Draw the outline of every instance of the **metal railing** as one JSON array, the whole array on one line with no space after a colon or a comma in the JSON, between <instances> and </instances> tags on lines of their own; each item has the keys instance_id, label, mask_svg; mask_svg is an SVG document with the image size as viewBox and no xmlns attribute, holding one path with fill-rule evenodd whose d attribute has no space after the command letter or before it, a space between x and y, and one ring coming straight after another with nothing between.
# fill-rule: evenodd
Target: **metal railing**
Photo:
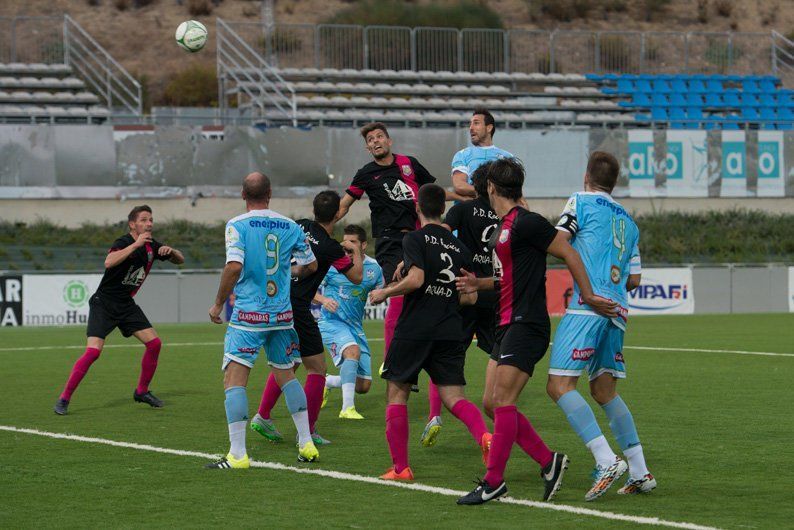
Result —
<instances>
[{"instance_id":1,"label":"metal railing","mask_svg":"<svg viewBox=\"0 0 794 530\"><path fill-rule=\"evenodd\" d=\"M772 63L773 73L777 76L794 81L794 42L776 31L772 31Z\"/></svg>"},{"instance_id":2,"label":"metal railing","mask_svg":"<svg viewBox=\"0 0 794 530\"><path fill-rule=\"evenodd\" d=\"M33 63L56 64L64 62L63 18L52 16L31 17L21 16L17 17L0 17L0 62L9 63Z\"/></svg>"},{"instance_id":3,"label":"metal railing","mask_svg":"<svg viewBox=\"0 0 794 530\"><path fill-rule=\"evenodd\" d=\"M260 116L265 116L265 110L274 109L285 118L292 121L293 126L297 126L297 111L295 91L264 58L256 48L251 46L241 35L236 32L222 18L216 18L217 70L219 90L219 105L222 116L229 106L229 98L236 95L238 107L247 109Z\"/></svg>"},{"instance_id":4,"label":"metal railing","mask_svg":"<svg viewBox=\"0 0 794 530\"><path fill-rule=\"evenodd\" d=\"M231 22L227 24L246 37L246 42L254 49L264 54L270 64L278 67L399 70L572 73L697 73L756 74L777 72L784 61L794 64L794 48L789 40L777 33L738 33L605 31L464 29L423 27L397 27L320 24L276 24L267 30L260 25L254 32L250 28L258 24Z\"/></svg>"}]
</instances>

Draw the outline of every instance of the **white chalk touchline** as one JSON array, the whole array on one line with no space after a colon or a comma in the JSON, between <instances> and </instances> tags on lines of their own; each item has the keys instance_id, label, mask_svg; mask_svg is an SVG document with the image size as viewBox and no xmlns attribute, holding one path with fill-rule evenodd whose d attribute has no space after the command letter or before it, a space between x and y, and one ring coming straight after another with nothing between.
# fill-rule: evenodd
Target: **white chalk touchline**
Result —
<instances>
[{"instance_id":1,"label":"white chalk touchline","mask_svg":"<svg viewBox=\"0 0 794 530\"><path fill-rule=\"evenodd\" d=\"M548 503L507 497L498 500L510 504L550 510L625 522L694 530L716 530L715 528L692 523L669 521L653 517L635 516L578 507L569 505ZM468 492L413 483L386 481L373 477L313 468L301 468L278 463L255 461L251 460L251 466L261 468L304 474L321 476L336 479L360 482L455 497L460 497ZM44 431L5 425L0 425L0 431L5 431L46 437L113 446L159 453L200 458L209 460L218 459L220 455L200 452L165 448L150 445L116 441L108 439Z\"/></svg>"},{"instance_id":2,"label":"white chalk touchline","mask_svg":"<svg viewBox=\"0 0 794 530\"><path fill-rule=\"evenodd\" d=\"M794 353L770 352L739 350L717 349L681 348L646 346L630 346L624 346L624 350L639 350L673 352L714 353L767 356L794 357ZM14 347L0 348L0 352L34 351L57 350L63 350L85 348L85 344L79 345L47 346L21 347ZM224 342L165 342L164 347L218 346L222 346ZM115 344L105 345L102 349L113 348L136 348L140 344L133 342L126 344ZM369 338L368 342L383 342L384 338Z\"/></svg>"}]
</instances>

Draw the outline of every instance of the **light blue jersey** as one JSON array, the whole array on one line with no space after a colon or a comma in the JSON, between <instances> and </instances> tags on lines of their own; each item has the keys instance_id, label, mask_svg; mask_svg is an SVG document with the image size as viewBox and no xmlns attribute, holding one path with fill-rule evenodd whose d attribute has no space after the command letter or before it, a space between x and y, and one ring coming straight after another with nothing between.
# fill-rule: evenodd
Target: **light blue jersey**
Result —
<instances>
[{"instance_id":1,"label":"light blue jersey","mask_svg":"<svg viewBox=\"0 0 794 530\"><path fill-rule=\"evenodd\" d=\"M467 175L467 180L470 185L472 182L472 175L477 168L487 162L504 158L513 158L512 154L493 145L485 147L471 145L455 153L452 162L452 173L461 172Z\"/></svg>"},{"instance_id":2,"label":"light blue jersey","mask_svg":"<svg viewBox=\"0 0 794 530\"><path fill-rule=\"evenodd\" d=\"M641 260L638 246L639 240L639 229L627 211L608 194L601 192L580 192L572 195L565 206L557 226L558 230L568 231L573 235L572 245L580 255L595 293L619 303L619 316L611 321L624 331L628 315L628 298L626 284L629 274L641 274ZM579 286L574 283L574 293L566 313L575 314L595 314L580 298Z\"/></svg>"},{"instance_id":3,"label":"light blue jersey","mask_svg":"<svg viewBox=\"0 0 794 530\"><path fill-rule=\"evenodd\" d=\"M229 326L240 330L261 331L293 328L293 319L290 298L291 277L290 270L292 259L299 265L306 265L316 260L303 231L296 222L271 210L254 210L230 220L226 226L226 262L236 261L243 264L242 274L234 288L235 302Z\"/></svg>"},{"instance_id":4,"label":"light blue jersey","mask_svg":"<svg viewBox=\"0 0 794 530\"><path fill-rule=\"evenodd\" d=\"M384 280L381 268L376 261L369 256L365 256L363 266L363 277L360 285L353 284L344 274L340 273L333 267L329 269L322 284L323 295L336 301L339 305L337 312L330 312L323 308L321 312L320 321L340 321L356 329L361 329L367 298L370 291L384 286Z\"/></svg>"}]
</instances>

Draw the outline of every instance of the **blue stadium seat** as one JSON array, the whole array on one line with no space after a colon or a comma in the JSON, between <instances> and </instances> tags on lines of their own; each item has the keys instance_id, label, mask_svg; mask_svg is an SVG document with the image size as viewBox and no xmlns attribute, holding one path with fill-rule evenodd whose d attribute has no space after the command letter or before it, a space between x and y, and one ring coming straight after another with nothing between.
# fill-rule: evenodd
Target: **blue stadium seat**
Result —
<instances>
[{"instance_id":1,"label":"blue stadium seat","mask_svg":"<svg viewBox=\"0 0 794 530\"><path fill-rule=\"evenodd\" d=\"M791 91L787 90L779 90L777 97L778 101L778 105L782 107L789 107L793 105L794 99L792 96Z\"/></svg>"},{"instance_id":2,"label":"blue stadium seat","mask_svg":"<svg viewBox=\"0 0 794 530\"><path fill-rule=\"evenodd\" d=\"M771 107L777 106L778 102L778 97L774 94L767 93L763 93L759 95L758 101L759 101L760 106Z\"/></svg>"},{"instance_id":3,"label":"blue stadium seat","mask_svg":"<svg viewBox=\"0 0 794 530\"><path fill-rule=\"evenodd\" d=\"M655 92L651 94L651 105L658 106L667 106L669 103L667 96L661 93Z\"/></svg>"},{"instance_id":4,"label":"blue stadium seat","mask_svg":"<svg viewBox=\"0 0 794 530\"><path fill-rule=\"evenodd\" d=\"M749 107L758 106L758 100L754 93L741 92L740 97L740 103L742 107Z\"/></svg>"},{"instance_id":5,"label":"blue stadium seat","mask_svg":"<svg viewBox=\"0 0 794 530\"><path fill-rule=\"evenodd\" d=\"M656 78L658 79L653 80L652 83L653 91L657 93L668 94L672 92L672 90L669 83L665 80Z\"/></svg>"},{"instance_id":6,"label":"blue stadium seat","mask_svg":"<svg viewBox=\"0 0 794 530\"><path fill-rule=\"evenodd\" d=\"M700 120L704 119L703 118L702 108L698 106L699 107L687 107L686 112L687 122L685 128L688 129L696 129L700 128L701 124Z\"/></svg>"},{"instance_id":7,"label":"blue stadium seat","mask_svg":"<svg viewBox=\"0 0 794 530\"><path fill-rule=\"evenodd\" d=\"M586 79L594 82L599 83L603 82L605 80L604 76L603 76L596 74L585 74Z\"/></svg>"},{"instance_id":8,"label":"blue stadium seat","mask_svg":"<svg viewBox=\"0 0 794 530\"><path fill-rule=\"evenodd\" d=\"M756 121L760 119L759 111L755 107L745 106L747 107L742 107L741 112L741 118L748 121Z\"/></svg>"},{"instance_id":9,"label":"blue stadium seat","mask_svg":"<svg viewBox=\"0 0 794 530\"><path fill-rule=\"evenodd\" d=\"M689 92L686 82L680 77L676 76L671 82L671 87L673 92L677 92L680 93L685 94Z\"/></svg>"},{"instance_id":10,"label":"blue stadium seat","mask_svg":"<svg viewBox=\"0 0 794 530\"><path fill-rule=\"evenodd\" d=\"M689 128L687 122L685 121L687 117L683 109L679 107L671 107L669 110L668 115L671 122L670 124L671 128L678 129L682 129Z\"/></svg>"},{"instance_id":11,"label":"blue stadium seat","mask_svg":"<svg viewBox=\"0 0 794 530\"><path fill-rule=\"evenodd\" d=\"M647 76L638 76L636 83L636 90L639 92L644 92L649 93L654 91L651 86L651 84L649 80L645 78Z\"/></svg>"},{"instance_id":12,"label":"blue stadium seat","mask_svg":"<svg viewBox=\"0 0 794 530\"><path fill-rule=\"evenodd\" d=\"M769 107L760 107L759 112L760 120L762 121L761 128L767 130L771 130L775 129L775 123L774 123L777 119L777 115L774 109Z\"/></svg>"},{"instance_id":13,"label":"blue stadium seat","mask_svg":"<svg viewBox=\"0 0 794 530\"><path fill-rule=\"evenodd\" d=\"M618 102L618 106L625 108L642 107L648 107L652 104L646 93L639 92L632 93L632 101L622 101Z\"/></svg>"},{"instance_id":14,"label":"blue stadium seat","mask_svg":"<svg viewBox=\"0 0 794 530\"><path fill-rule=\"evenodd\" d=\"M698 79L693 79L689 81L689 90L694 93L704 94L708 92L702 80Z\"/></svg>"},{"instance_id":15,"label":"blue stadium seat","mask_svg":"<svg viewBox=\"0 0 794 530\"><path fill-rule=\"evenodd\" d=\"M638 122L645 122L650 121L651 117L647 114L641 113L636 113L638 114L634 114L634 120Z\"/></svg>"},{"instance_id":16,"label":"blue stadium seat","mask_svg":"<svg viewBox=\"0 0 794 530\"><path fill-rule=\"evenodd\" d=\"M686 95L686 106L697 106L699 107L704 105L703 98L698 94L687 92ZM720 102L721 104L721 99Z\"/></svg>"},{"instance_id":17,"label":"blue stadium seat","mask_svg":"<svg viewBox=\"0 0 794 530\"><path fill-rule=\"evenodd\" d=\"M783 123L779 122L776 125L776 129L779 130L792 130L794 129L794 125L790 122Z\"/></svg>"},{"instance_id":18,"label":"blue stadium seat","mask_svg":"<svg viewBox=\"0 0 794 530\"><path fill-rule=\"evenodd\" d=\"M634 82L632 80L624 78L620 78L617 82L617 92L623 94L630 94L636 91Z\"/></svg>"},{"instance_id":19,"label":"blue stadium seat","mask_svg":"<svg viewBox=\"0 0 794 530\"><path fill-rule=\"evenodd\" d=\"M722 129L733 130L739 130L740 128L739 124L741 120L738 116L733 116L733 115L725 118L721 121L721 125Z\"/></svg>"},{"instance_id":20,"label":"blue stadium seat","mask_svg":"<svg viewBox=\"0 0 794 530\"><path fill-rule=\"evenodd\" d=\"M773 82L765 79L759 82L759 88L762 93L772 94L777 92L777 88Z\"/></svg>"},{"instance_id":21,"label":"blue stadium seat","mask_svg":"<svg viewBox=\"0 0 794 530\"><path fill-rule=\"evenodd\" d=\"M703 127L706 130L719 130L722 128L722 124L723 120L720 117L712 116L704 120Z\"/></svg>"},{"instance_id":22,"label":"blue stadium seat","mask_svg":"<svg viewBox=\"0 0 794 530\"><path fill-rule=\"evenodd\" d=\"M726 76L722 76L725 81L733 83L739 83L743 81L744 80L744 76L738 75L724 75Z\"/></svg>"},{"instance_id":23,"label":"blue stadium seat","mask_svg":"<svg viewBox=\"0 0 794 530\"><path fill-rule=\"evenodd\" d=\"M722 80L711 79L706 82L706 90L711 93L724 93L724 88Z\"/></svg>"},{"instance_id":24,"label":"blue stadium seat","mask_svg":"<svg viewBox=\"0 0 794 530\"><path fill-rule=\"evenodd\" d=\"M683 107L687 105L687 101L683 94L675 92L669 95L670 106L674 106Z\"/></svg>"},{"instance_id":25,"label":"blue stadium seat","mask_svg":"<svg viewBox=\"0 0 794 530\"><path fill-rule=\"evenodd\" d=\"M761 92L760 88L757 81L750 79L746 78L746 79L742 81L742 88L743 92L756 94Z\"/></svg>"},{"instance_id":26,"label":"blue stadium seat","mask_svg":"<svg viewBox=\"0 0 794 530\"><path fill-rule=\"evenodd\" d=\"M794 120L794 114L789 107L777 107L777 115L778 119L790 121Z\"/></svg>"},{"instance_id":27,"label":"blue stadium seat","mask_svg":"<svg viewBox=\"0 0 794 530\"><path fill-rule=\"evenodd\" d=\"M723 107L725 104L721 95L710 93L705 94L705 107L719 108Z\"/></svg>"},{"instance_id":28,"label":"blue stadium seat","mask_svg":"<svg viewBox=\"0 0 794 530\"><path fill-rule=\"evenodd\" d=\"M723 96L724 105L728 107L732 107L737 108L741 106L741 103L739 97L740 92L736 89L728 89Z\"/></svg>"},{"instance_id":29,"label":"blue stadium seat","mask_svg":"<svg viewBox=\"0 0 794 530\"><path fill-rule=\"evenodd\" d=\"M667 121L668 117L667 112L667 108L658 106L652 106L651 109L651 119L654 121Z\"/></svg>"}]
</instances>

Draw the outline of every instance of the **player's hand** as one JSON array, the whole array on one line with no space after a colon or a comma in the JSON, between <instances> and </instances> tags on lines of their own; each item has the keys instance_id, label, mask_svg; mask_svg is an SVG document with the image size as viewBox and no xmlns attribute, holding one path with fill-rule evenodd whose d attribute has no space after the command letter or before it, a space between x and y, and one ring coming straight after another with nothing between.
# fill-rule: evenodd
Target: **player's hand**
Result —
<instances>
[{"instance_id":1,"label":"player's hand","mask_svg":"<svg viewBox=\"0 0 794 530\"><path fill-rule=\"evenodd\" d=\"M618 316L618 303L606 298L597 295L593 295L586 298L583 297L583 301L594 311L598 314L605 317L613 318Z\"/></svg>"},{"instance_id":2,"label":"player's hand","mask_svg":"<svg viewBox=\"0 0 794 530\"><path fill-rule=\"evenodd\" d=\"M173 253L173 248L168 246L163 245L159 248L158 253L161 256L169 256Z\"/></svg>"},{"instance_id":3,"label":"player's hand","mask_svg":"<svg viewBox=\"0 0 794 530\"><path fill-rule=\"evenodd\" d=\"M147 243L151 243L152 241L151 233L147 232L142 232L144 233L139 234L136 240L133 244L136 248L144 246Z\"/></svg>"},{"instance_id":4,"label":"player's hand","mask_svg":"<svg viewBox=\"0 0 794 530\"><path fill-rule=\"evenodd\" d=\"M404 261L401 261L397 266L393 275L392 280L396 282L401 281L403 277Z\"/></svg>"},{"instance_id":5,"label":"player's hand","mask_svg":"<svg viewBox=\"0 0 794 530\"><path fill-rule=\"evenodd\" d=\"M224 323L220 317L223 307L222 305L215 304L210 307L209 311L209 315L210 319L213 323L220 324Z\"/></svg>"},{"instance_id":6,"label":"player's hand","mask_svg":"<svg viewBox=\"0 0 794 530\"><path fill-rule=\"evenodd\" d=\"M328 311L332 313L334 313L338 310L339 306L338 302L330 298L325 298L322 303L322 307Z\"/></svg>"},{"instance_id":7,"label":"player's hand","mask_svg":"<svg viewBox=\"0 0 794 530\"><path fill-rule=\"evenodd\" d=\"M379 304L384 302L388 298L385 289L376 289L371 291L369 296L371 304Z\"/></svg>"},{"instance_id":8,"label":"player's hand","mask_svg":"<svg viewBox=\"0 0 794 530\"><path fill-rule=\"evenodd\" d=\"M459 291L464 294L471 294L478 291L477 278L474 274L462 268L460 270L462 276L456 277L456 286Z\"/></svg>"},{"instance_id":9,"label":"player's hand","mask_svg":"<svg viewBox=\"0 0 794 530\"><path fill-rule=\"evenodd\" d=\"M357 249L357 245L348 240L344 240L340 242L340 247L341 245L344 250L351 252L349 253L355 254Z\"/></svg>"}]
</instances>

